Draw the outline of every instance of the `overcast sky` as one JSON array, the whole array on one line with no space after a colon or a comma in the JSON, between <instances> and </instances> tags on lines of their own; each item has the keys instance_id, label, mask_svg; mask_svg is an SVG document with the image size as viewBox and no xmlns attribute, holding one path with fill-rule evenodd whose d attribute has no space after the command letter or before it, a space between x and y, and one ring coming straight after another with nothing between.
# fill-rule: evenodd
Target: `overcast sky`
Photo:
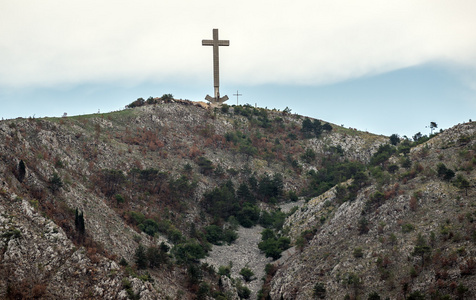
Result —
<instances>
[{"instance_id":1,"label":"overcast sky","mask_svg":"<svg viewBox=\"0 0 476 300\"><path fill-rule=\"evenodd\" d=\"M220 93L230 97L229 104L235 104L237 89L242 95L238 101L263 107L283 109L288 106L293 112L335 123L380 134L412 135L417 132L428 133L427 125L433 120L443 129L476 117L476 1L472 0L405 0L345 1L341 0L253 1L170 1L109 1L70 1L48 0L36 1L0 0L0 117L6 118L72 115L118 110L138 98L172 93L176 98L202 101L207 93L213 96L212 49L201 45L201 39L212 39L212 28L219 28L219 38L230 40L230 47L220 47Z\"/></svg>"}]
</instances>

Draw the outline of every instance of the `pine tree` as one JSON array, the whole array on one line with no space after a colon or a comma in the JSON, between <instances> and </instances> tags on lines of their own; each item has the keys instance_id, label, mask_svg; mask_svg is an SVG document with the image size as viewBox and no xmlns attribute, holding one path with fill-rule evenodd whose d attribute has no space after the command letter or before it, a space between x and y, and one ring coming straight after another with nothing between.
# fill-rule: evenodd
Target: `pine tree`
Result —
<instances>
[{"instance_id":1,"label":"pine tree","mask_svg":"<svg viewBox=\"0 0 476 300\"><path fill-rule=\"evenodd\" d=\"M85 231L85 227L84 218L83 212L79 212L79 211L76 207L75 214L75 227L77 231L80 235L84 235Z\"/></svg>"},{"instance_id":2,"label":"pine tree","mask_svg":"<svg viewBox=\"0 0 476 300\"><path fill-rule=\"evenodd\" d=\"M26 167L24 162L22 161L24 160L20 160L18 168L19 175L18 173L18 180L21 182L19 183L23 182L24 179L26 174Z\"/></svg>"},{"instance_id":3,"label":"pine tree","mask_svg":"<svg viewBox=\"0 0 476 300\"><path fill-rule=\"evenodd\" d=\"M137 249L136 248L135 257L135 261L138 269L143 269L147 268L147 264L148 262L147 258L146 251L145 247L141 244L140 243Z\"/></svg>"}]
</instances>

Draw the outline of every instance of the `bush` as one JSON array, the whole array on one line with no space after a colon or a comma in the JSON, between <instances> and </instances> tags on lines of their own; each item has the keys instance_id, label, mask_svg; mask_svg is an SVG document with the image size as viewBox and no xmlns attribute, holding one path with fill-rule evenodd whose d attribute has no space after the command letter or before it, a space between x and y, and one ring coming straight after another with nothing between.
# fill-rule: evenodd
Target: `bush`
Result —
<instances>
[{"instance_id":1,"label":"bush","mask_svg":"<svg viewBox=\"0 0 476 300\"><path fill-rule=\"evenodd\" d=\"M368 233L369 229L369 224L368 220L364 217L363 216L360 220L359 218L358 226L359 234L364 234Z\"/></svg>"},{"instance_id":2,"label":"bush","mask_svg":"<svg viewBox=\"0 0 476 300\"><path fill-rule=\"evenodd\" d=\"M392 174L396 172L397 170L398 172L399 166L395 164L392 164L388 166L388 172L392 173Z\"/></svg>"},{"instance_id":3,"label":"bush","mask_svg":"<svg viewBox=\"0 0 476 300\"><path fill-rule=\"evenodd\" d=\"M257 206L246 203L241 210L237 213L236 217L239 223L244 227L249 228L257 224L259 220L260 216L260 211L258 207Z\"/></svg>"},{"instance_id":4,"label":"bush","mask_svg":"<svg viewBox=\"0 0 476 300\"><path fill-rule=\"evenodd\" d=\"M314 137L319 138L322 133L323 129L323 127L320 121L318 120L311 121L309 118L305 118L302 123L302 126L301 131L303 135L304 138L312 138ZM326 129L328 129L328 126L326 126Z\"/></svg>"},{"instance_id":5,"label":"bush","mask_svg":"<svg viewBox=\"0 0 476 300\"><path fill-rule=\"evenodd\" d=\"M368 300L379 300L381 299L380 295L376 292L371 292L373 293L370 293L367 299Z\"/></svg>"},{"instance_id":6,"label":"bush","mask_svg":"<svg viewBox=\"0 0 476 300\"><path fill-rule=\"evenodd\" d=\"M316 159L316 154L313 150L308 148L301 156L301 159L307 163L310 164Z\"/></svg>"},{"instance_id":7,"label":"bush","mask_svg":"<svg viewBox=\"0 0 476 300\"><path fill-rule=\"evenodd\" d=\"M129 215L135 223L135 225L139 225L140 224L145 220L145 216L141 213L139 212L131 211L128 213Z\"/></svg>"},{"instance_id":8,"label":"bush","mask_svg":"<svg viewBox=\"0 0 476 300\"><path fill-rule=\"evenodd\" d=\"M63 188L63 183L61 179L57 173L55 172L49 180L49 187L52 192L57 192L62 186Z\"/></svg>"},{"instance_id":9,"label":"bush","mask_svg":"<svg viewBox=\"0 0 476 300\"><path fill-rule=\"evenodd\" d=\"M244 280L248 282L251 281L251 280L254 275L253 271L250 269L246 267L245 267L241 269L239 274L242 276L243 276Z\"/></svg>"},{"instance_id":10,"label":"bush","mask_svg":"<svg viewBox=\"0 0 476 300\"><path fill-rule=\"evenodd\" d=\"M221 276L225 276L230 277L231 273L231 266L219 266L218 273Z\"/></svg>"},{"instance_id":11,"label":"bush","mask_svg":"<svg viewBox=\"0 0 476 300\"><path fill-rule=\"evenodd\" d=\"M379 165L383 165L390 157L390 156L396 152L396 148L391 145L387 144L383 145L380 145L376 153L372 156L370 161L370 165L374 166Z\"/></svg>"},{"instance_id":12,"label":"bush","mask_svg":"<svg viewBox=\"0 0 476 300\"><path fill-rule=\"evenodd\" d=\"M404 233L408 233L414 230L415 228L415 226L409 223L407 223L402 225L402 232Z\"/></svg>"},{"instance_id":13,"label":"bush","mask_svg":"<svg viewBox=\"0 0 476 300\"><path fill-rule=\"evenodd\" d=\"M447 181L449 181L455 176L455 172L452 170L446 167L443 163L439 163L437 166L437 173L439 177Z\"/></svg>"},{"instance_id":14,"label":"bush","mask_svg":"<svg viewBox=\"0 0 476 300\"><path fill-rule=\"evenodd\" d=\"M145 100L142 98L138 98L138 99L134 101L125 107L131 108L143 106L145 104Z\"/></svg>"},{"instance_id":15,"label":"bush","mask_svg":"<svg viewBox=\"0 0 476 300\"><path fill-rule=\"evenodd\" d=\"M391 144L395 146L400 142L400 137L396 134L392 134L389 139Z\"/></svg>"},{"instance_id":16,"label":"bush","mask_svg":"<svg viewBox=\"0 0 476 300\"><path fill-rule=\"evenodd\" d=\"M326 295L326 288L324 283L319 282L315 284L313 290L313 296L318 299L325 299Z\"/></svg>"},{"instance_id":17,"label":"bush","mask_svg":"<svg viewBox=\"0 0 476 300\"><path fill-rule=\"evenodd\" d=\"M206 175L211 175L214 169L213 163L208 159L203 156L198 158L197 163L198 164L200 173Z\"/></svg>"},{"instance_id":18,"label":"bush","mask_svg":"<svg viewBox=\"0 0 476 300\"><path fill-rule=\"evenodd\" d=\"M174 247L172 251L173 252L178 263L196 262L200 259L204 258L206 254L206 252L202 245L199 244L195 242L188 242L183 244L179 244Z\"/></svg>"},{"instance_id":19,"label":"bush","mask_svg":"<svg viewBox=\"0 0 476 300\"><path fill-rule=\"evenodd\" d=\"M163 94L161 98L161 100L165 101L169 101L174 99L172 94Z\"/></svg>"},{"instance_id":20,"label":"bush","mask_svg":"<svg viewBox=\"0 0 476 300\"><path fill-rule=\"evenodd\" d=\"M295 202L297 202L299 199L297 195L294 191L290 190L288 193L288 197L290 201Z\"/></svg>"},{"instance_id":21,"label":"bush","mask_svg":"<svg viewBox=\"0 0 476 300\"><path fill-rule=\"evenodd\" d=\"M362 258L363 256L363 249L360 247L356 247L358 248L354 248L353 255L356 258Z\"/></svg>"},{"instance_id":22,"label":"bush","mask_svg":"<svg viewBox=\"0 0 476 300\"><path fill-rule=\"evenodd\" d=\"M211 225L206 227L205 228L205 236L208 242L209 242L216 245L221 245L223 241L224 241L230 244L231 243L237 239L237 233L230 229L223 229L220 227L216 225Z\"/></svg>"},{"instance_id":23,"label":"bush","mask_svg":"<svg viewBox=\"0 0 476 300\"><path fill-rule=\"evenodd\" d=\"M125 202L125 201L124 197L120 194L116 194L115 197L117 204L121 204Z\"/></svg>"},{"instance_id":24,"label":"bush","mask_svg":"<svg viewBox=\"0 0 476 300\"><path fill-rule=\"evenodd\" d=\"M229 111L229 106L226 104L222 104L221 109L222 113L228 113Z\"/></svg>"},{"instance_id":25,"label":"bush","mask_svg":"<svg viewBox=\"0 0 476 300\"><path fill-rule=\"evenodd\" d=\"M237 284L237 289L238 295L240 298L241 299L248 299L250 297L251 293L251 291L247 287L240 284Z\"/></svg>"},{"instance_id":26,"label":"bush","mask_svg":"<svg viewBox=\"0 0 476 300\"><path fill-rule=\"evenodd\" d=\"M262 241L258 244L258 248L265 253L266 257L272 257L273 259L277 259L281 257L281 252L289 248L290 244L290 239L286 237L281 237L277 238L273 231L269 229L265 229L262 233Z\"/></svg>"}]
</instances>

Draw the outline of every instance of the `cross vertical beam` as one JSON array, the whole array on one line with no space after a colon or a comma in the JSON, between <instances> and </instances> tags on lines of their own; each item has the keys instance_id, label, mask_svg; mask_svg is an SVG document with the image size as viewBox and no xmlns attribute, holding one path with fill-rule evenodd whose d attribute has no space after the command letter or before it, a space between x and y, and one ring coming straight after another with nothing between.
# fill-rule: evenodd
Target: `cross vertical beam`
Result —
<instances>
[{"instance_id":1,"label":"cross vertical beam","mask_svg":"<svg viewBox=\"0 0 476 300\"><path fill-rule=\"evenodd\" d=\"M219 40L218 35L218 29L213 29L213 40L202 40L202 46L213 46L213 67L214 89L214 98L207 95L206 99L211 102L215 102L220 103L228 100L227 95L220 99L219 86L219 46L229 46L230 43L229 40Z\"/></svg>"}]
</instances>

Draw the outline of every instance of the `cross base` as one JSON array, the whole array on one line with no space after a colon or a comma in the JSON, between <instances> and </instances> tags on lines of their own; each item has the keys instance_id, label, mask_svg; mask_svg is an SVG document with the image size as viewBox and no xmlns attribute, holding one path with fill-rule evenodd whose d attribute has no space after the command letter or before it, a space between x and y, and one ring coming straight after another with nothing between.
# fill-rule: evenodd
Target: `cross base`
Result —
<instances>
[{"instance_id":1,"label":"cross base","mask_svg":"<svg viewBox=\"0 0 476 300\"><path fill-rule=\"evenodd\" d=\"M224 103L225 101L229 100L228 96L226 95L222 97L212 97L208 95L205 98L205 100L209 101L212 105L220 105Z\"/></svg>"}]
</instances>

